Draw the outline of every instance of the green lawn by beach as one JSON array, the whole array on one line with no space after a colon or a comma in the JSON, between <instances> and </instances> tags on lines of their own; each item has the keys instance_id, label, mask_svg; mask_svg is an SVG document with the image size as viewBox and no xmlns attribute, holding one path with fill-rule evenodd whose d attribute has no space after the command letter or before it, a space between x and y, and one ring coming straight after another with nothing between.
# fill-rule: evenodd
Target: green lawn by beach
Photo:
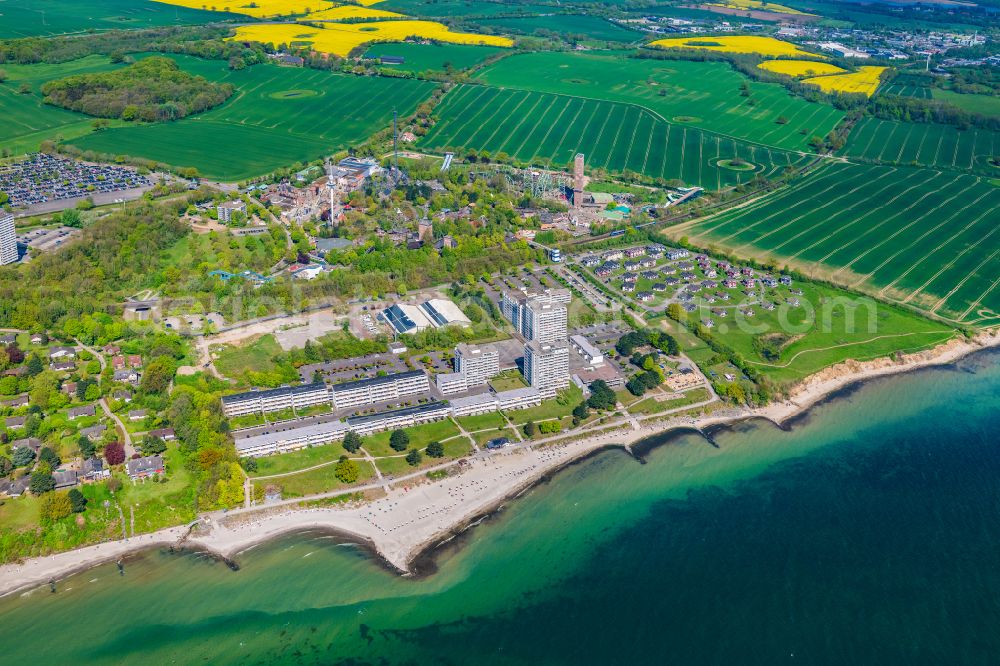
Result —
<instances>
[{"instance_id":1,"label":"green lawn by beach","mask_svg":"<svg viewBox=\"0 0 1000 666\"><path fill-rule=\"evenodd\" d=\"M517 426L531 421L537 421L560 418L569 415L576 406L580 404L583 398L582 389L571 383L569 387L560 392L556 398L543 401L540 406L517 410L513 410L506 412L509 419Z\"/></svg>"},{"instance_id":2,"label":"green lawn by beach","mask_svg":"<svg viewBox=\"0 0 1000 666\"><path fill-rule=\"evenodd\" d=\"M459 417L455 420L467 431L472 432L487 429L495 429L506 425L505 421L502 415L497 412L488 412L490 413L472 416Z\"/></svg>"},{"instance_id":3,"label":"green lawn by beach","mask_svg":"<svg viewBox=\"0 0 1000 666\"><path fill-rule=\"evenodd\" d=\"M449 420L442 420L403 429L409 437L408 448L423 448L429 443L435 441L442 441L460 434L457 426ZM378 457L399 455L399 452L392 449L389 445L392 430L378 433L363 437L363 447L373 456Z\"/></svg>"},{"instance_id":4,"label":"green lawn by beach","mask_svg":"<svg viewBox=\"0 0 1000 666\"><path fill-rule=\"evenodd\" d=\"M272 480L259 482L268 485L278 485L282 490L282 494L285 498L306 496L314 494L334 491L348 488L352 485L362 484L374 478L376 473L369 462L357 461L359 470L359 477L356 484L345 484L335 477L335 465L328 465L317 469Z\"/></svg>"},{"instance_id":5,"label":"green lawn by beach","mask_svg":"<svg viewBox=\"0 0 1000 666\"><path fill-rule=\"evenodd\" d=\"M317 465L337 461L342 455L357 456L346 451L340 442L327 444L303 449L297 451L256 458L257 471L250 474L251 478L285 473L308 468Z\"/></svg>"}]
</instances>

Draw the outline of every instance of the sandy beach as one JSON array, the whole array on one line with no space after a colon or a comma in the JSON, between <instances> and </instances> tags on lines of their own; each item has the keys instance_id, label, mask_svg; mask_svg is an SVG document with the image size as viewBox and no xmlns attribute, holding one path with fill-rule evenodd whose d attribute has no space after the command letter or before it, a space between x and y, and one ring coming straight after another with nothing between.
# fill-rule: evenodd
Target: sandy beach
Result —
<instances>
[{"instance_id":1,"label":"sandy beach","mask_svg":"<svg viewBox=\"0 0 1000 666\"><path fill-rule=\"evenodd\" d=\"M686 416L612 420L594 428L593 434L577 433L516 446L494 454L471 457L461 464L451 464L451 475L430 483L421 471L395 480L380 499L339 506L303 508L299 499L276 505L203 515L195 530L182 525L122 541L110 542L0 567L0 596L11 594L144 549L175 546L200 549L235 562L240 553L257 544L288 533L314 529L331 530L366 544L393 568L404 574L412 574L414 561L427 549L448 539L555 470L598 450L613 447L627 448L642 439L681 428L702 430L714 425L763 417L779 426L836 391L856 382L930 366L949 364L973 352L1000 345L1000 333L983 333L973 340L956 339L937 348L895 359L885 358L867 362L848 361L826 369L800 383L789 399L757 410L730 408L697 418ZM383 490L377 483L359 489Z\"/></svg>"}]
</instances>

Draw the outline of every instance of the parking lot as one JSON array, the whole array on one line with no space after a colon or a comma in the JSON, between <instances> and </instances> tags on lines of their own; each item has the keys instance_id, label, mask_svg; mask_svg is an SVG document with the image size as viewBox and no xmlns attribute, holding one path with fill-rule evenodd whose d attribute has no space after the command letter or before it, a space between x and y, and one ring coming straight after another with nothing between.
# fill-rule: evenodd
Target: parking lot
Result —
<instances>
[{"instance_id":1,"label":"parking lot","mask_svg":"<svg viewBox=\"0 0 1000 666\"><path fill-rule=\"evenodd\" d=\"M22 161L0 168L0 190L8 194L10 204L15 207L22 207L43 204L48 202L117 192L151 186L149 179L140 175L132 168L110 165L93 165L35 152Z\"/></svg>"}]
</instances>

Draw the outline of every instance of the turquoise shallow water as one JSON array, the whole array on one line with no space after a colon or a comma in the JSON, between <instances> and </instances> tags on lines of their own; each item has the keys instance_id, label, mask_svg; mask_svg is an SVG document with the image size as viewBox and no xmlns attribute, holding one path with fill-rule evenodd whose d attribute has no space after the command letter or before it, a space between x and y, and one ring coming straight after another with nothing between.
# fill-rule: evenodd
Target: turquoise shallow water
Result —
<instances>
[{"instance_id":1,"label":"turquoise shallow water","mask_svg":"<svg viewBox=\"0 0 1000 666\"><path fill-rule=\"evenodd\" d=\"M612 450L577 464L521 498L435 556L437 572L419 580L403 579L385 570L362 549L322 534L305 534L256 547L240 557L238 573L204 555L151 552L129 562L123 577L109 564L61 581L55 595L44 589L0 601L1 663L578 664L954 664L996 663L1000 642L1000 354L983 354L948 367L873 382L819 406L785 432L760 421L715 432L715 446L696 435L666 436L639 462ZM42 627L59 630L55 640L27 640Z\"/></svg>"}]
</instances>

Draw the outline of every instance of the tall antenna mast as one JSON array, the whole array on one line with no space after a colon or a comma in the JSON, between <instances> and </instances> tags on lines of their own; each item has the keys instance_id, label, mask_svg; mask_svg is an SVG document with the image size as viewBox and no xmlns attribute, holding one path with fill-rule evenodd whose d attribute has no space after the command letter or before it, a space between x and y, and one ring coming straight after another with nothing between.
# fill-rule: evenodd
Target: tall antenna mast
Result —
<instances>
[{"instance_id":1,"label":"tall antenna mast","mask_svg":"<svg viewBox=\"0 0 1000 666\"><path fill-rule=\"evenodd\" d=\"M395 175L398 177L399 172L398 163L398 138L397 115L395 107L393 110L393 147Z\"/></svg>"}]
</instances>

